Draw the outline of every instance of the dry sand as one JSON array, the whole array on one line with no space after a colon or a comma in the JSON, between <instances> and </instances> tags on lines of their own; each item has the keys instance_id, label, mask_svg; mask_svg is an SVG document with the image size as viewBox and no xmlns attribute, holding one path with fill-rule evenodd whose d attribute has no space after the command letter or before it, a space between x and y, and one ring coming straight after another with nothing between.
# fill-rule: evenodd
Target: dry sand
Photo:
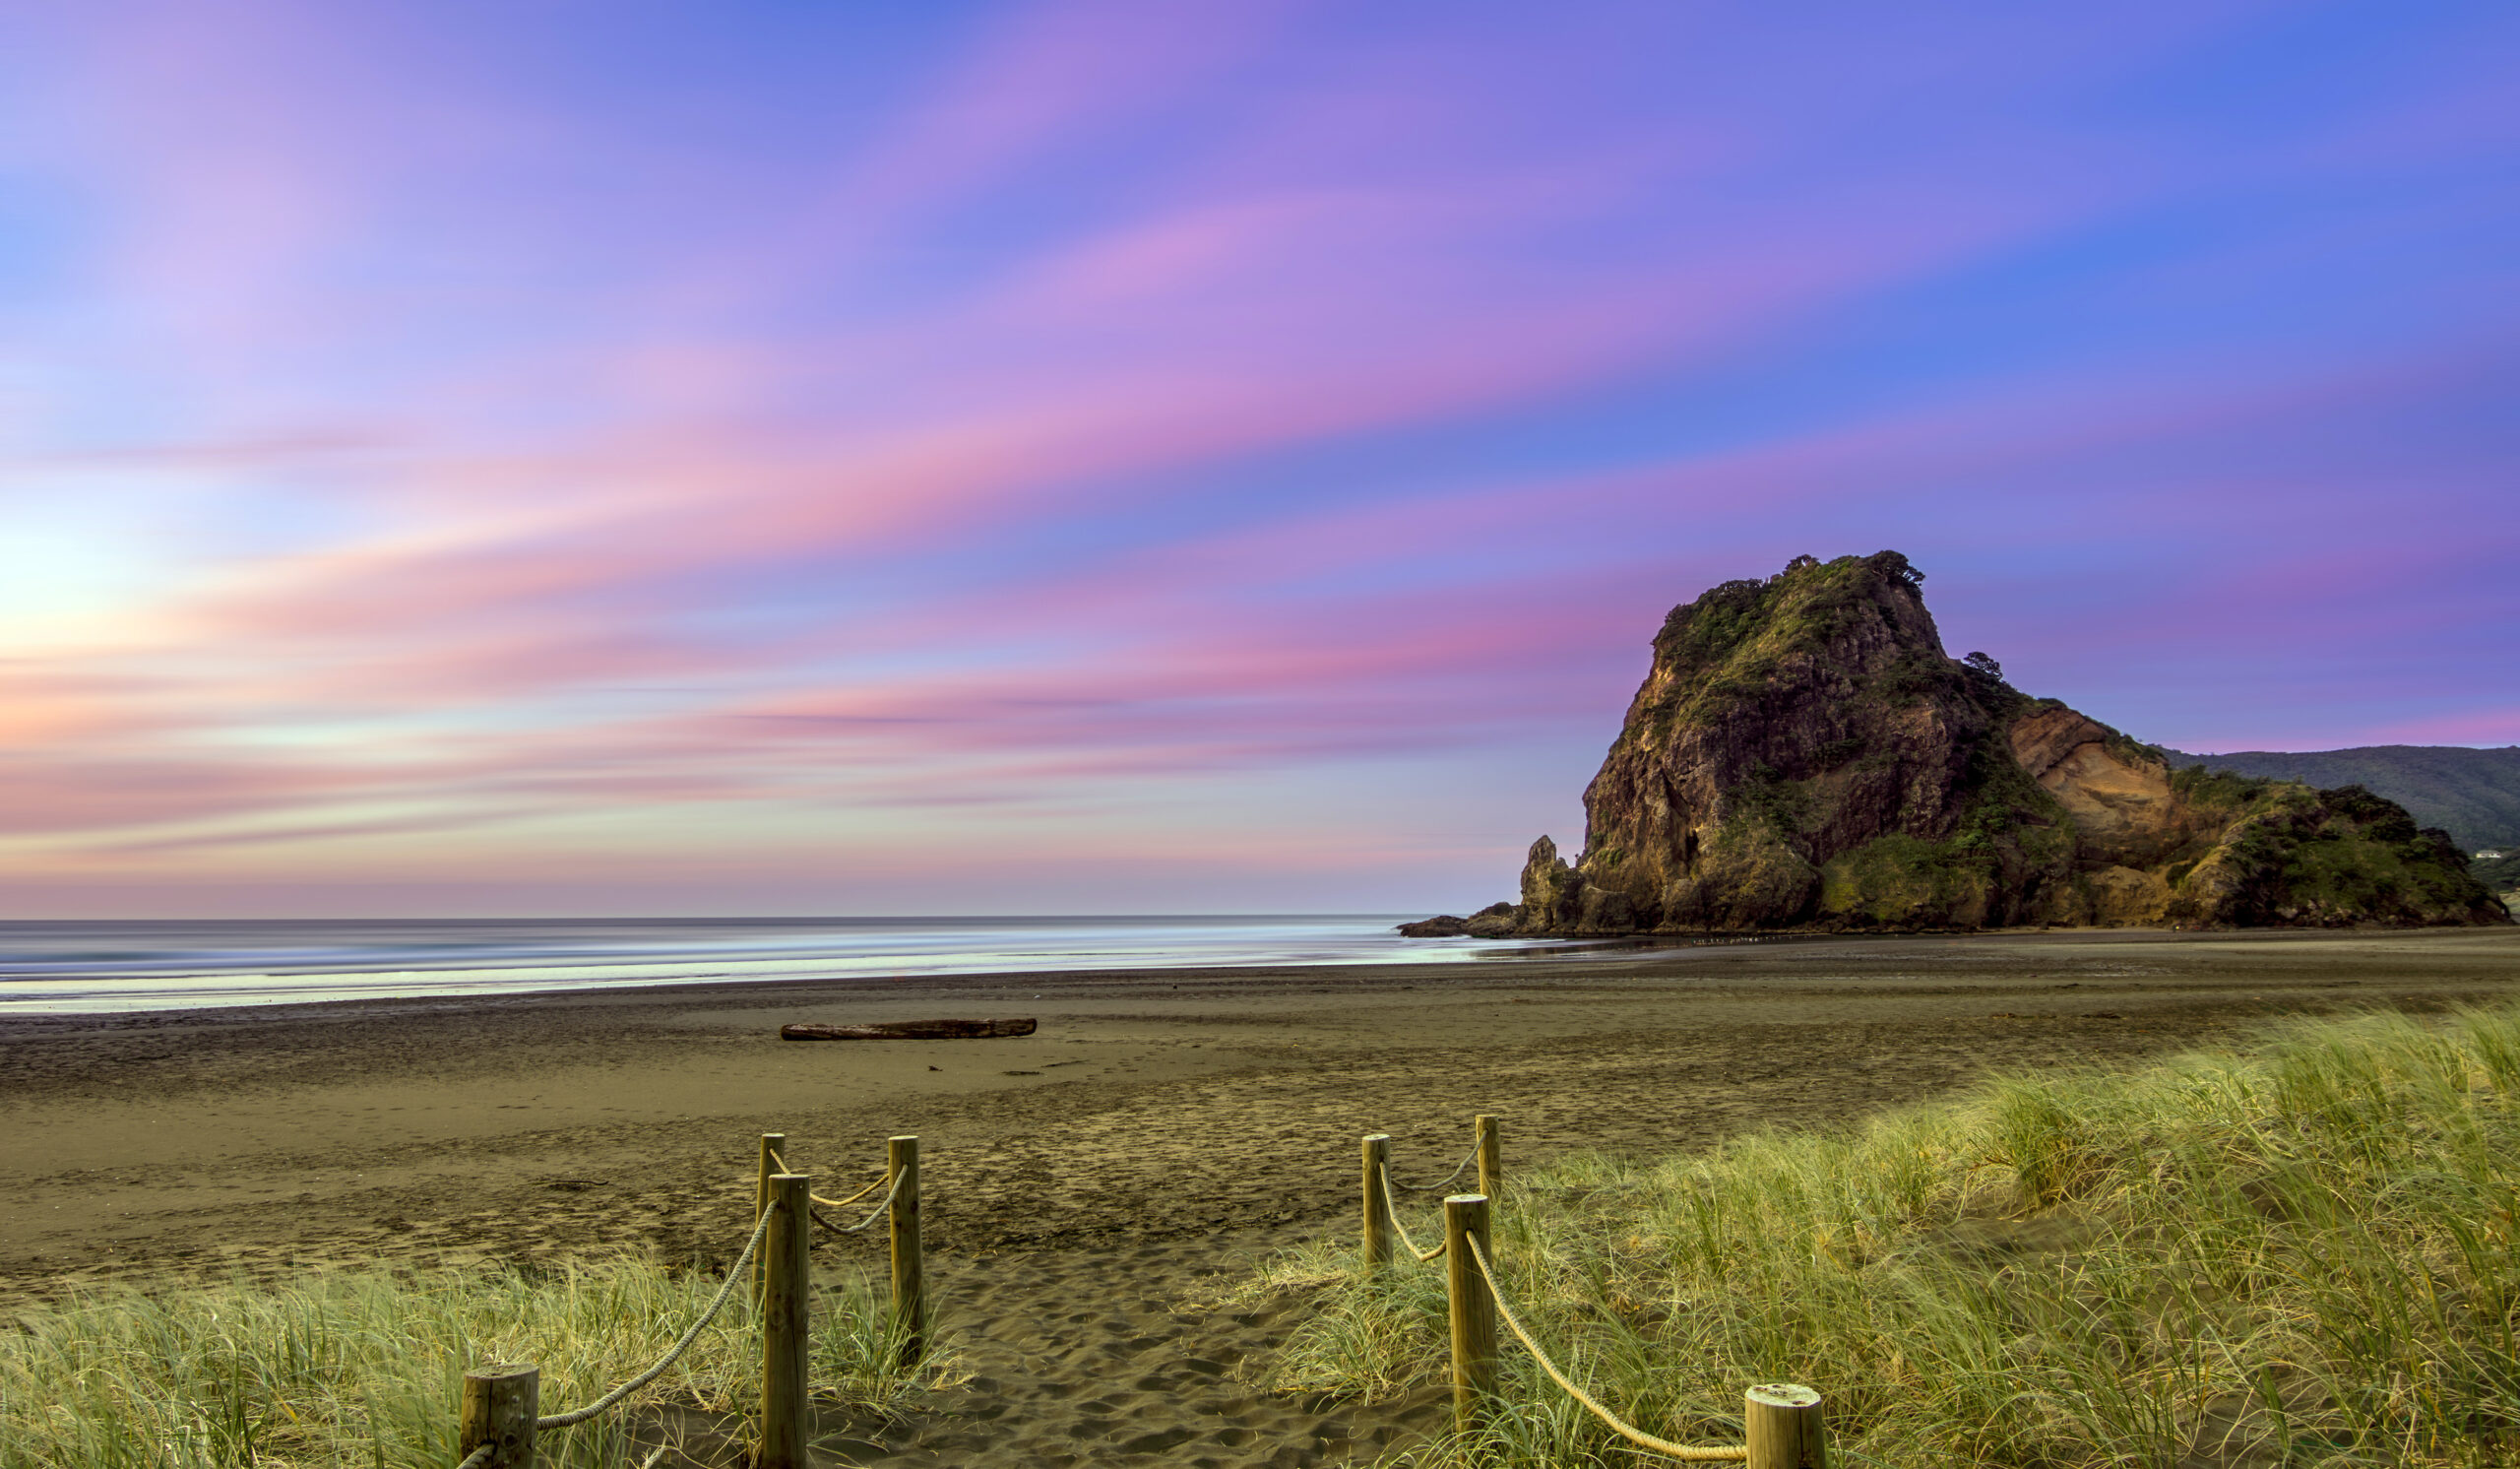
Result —
<instances>
[{"instance_id":1,"label":"dry sand","mask_svg":"<svg viewBox=\"0 0 2520 1469\"><path fill-rule=\"evenodd\" d=\"M1297 1465L1367 1461L1440 1421L1432 1394L1359 1407L1259 1393L1253 1368L1300 1319L1298 1299L1247 1311L1199 1306L1271 1250L1353 1227L1356 1136L1389 1130L1402 1175L1439 1175L1460 1157L1474 1111L1502 1117L1508 1173L1556 1150L1596 1146L1651 1156L1694 1149L1760 1123L1827 1123L1939 1093L1989 1070L2129 1058L2225 1038L2272 1014L2378 1004L2418 1009L2511 998L2520 983L2520 929L2201 935L2069 932L1761 943L1664 950L1611 959L1389 968L1117 973L724 987L0 1021L0 1299L99 1280L470 1260L549 1262L630 1248L710 1266L727 1259L747 1229L753 1136L779 1129L827 1194L874 1178L888 1134L919 1133L940 1325L974 1378L893 1424L830 1417L832 1463ZM780 1043L781 1022L907 1019L942 1015L1038 1015L1038 1037L971 1042ZM879 1268L871 1238L818 1245L825 1266Z\"/></svg>"}]
</instances>

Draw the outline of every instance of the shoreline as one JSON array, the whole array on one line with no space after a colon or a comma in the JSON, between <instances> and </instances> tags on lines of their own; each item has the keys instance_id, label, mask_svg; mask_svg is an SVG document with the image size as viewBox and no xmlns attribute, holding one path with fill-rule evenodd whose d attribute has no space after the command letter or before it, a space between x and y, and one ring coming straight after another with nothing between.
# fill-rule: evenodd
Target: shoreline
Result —
<instances>
[{"instance_id":1,"label":"shoreline","mask_svg":"<svg viewBox=\"0 0 2520 1469\"><path fill-rule=\"evenodd\" d=\"M794 993L823 998L912 993L926 989L1001 989L1055 984L1148 986L1164 981L1297 983L1326 976L1408 979L1414 984L1538 965L1620 977L1636 966L1665 966L1708 950L1817 944L1895 944L1960 940L2043 940L2127 942L2277 941L2345 936L2378 939L2401 934L2473 931L2444 928L2335 930L2281 928L2191 931L2164 928L2025 928L1854 933L1799 929L1738 934L1568 936L1530 940L1559 945L1548 949L1505 947L1434 961L1392 960L1287 963L1152 965L829 976L599 982L528 990L380 995L108 1009L19 1009L0 1002L0 1041L116 1024L156 1027L186 1022L287 1023L348 1014L432 1013L470 1008L496 1009L574 1003L622 1004L694 1000L714 995L753 1000Z\"/></svg>"},{"instance_id":2,"label":"shoreline","mask_svg":"<svg viewBox=\"0 0 2520 1469\"><path fill-rule=\"evenodd\" d=\"M690 984L739 985L1071 972L1449 964L1533 955L1550 957L1598 952L1604 943L1526 939L1461 943L1406 937L1389 915L1253 915L1236 917L970 918L947 920L542 920L132 922L0 925L0 1016L126 1013L396 999L489 997Z\"/></svg>"},{"instance_id":3,"label":"shoreline","mask_svg":"<svg viewBox=\"0 0 2520 1469\"><path fill-rule=\"evenodd\" d=\"M1436 964L1073 971L736 983L0 1018L0 1293L63 1271L90 1278L225 1255L261 1261L282 1240L343 1257L513 1252L505 1232L451 1230L444 1248L425 1247L429 1220L464 1215L451 1181L472 1170L490 1193L509 1193L569 1164L601 1173L635 1160L660 1215L667 1195L748 1162L752 1133L789 1130L825 1169L859 1167L892 1131L926 1131L947 1175L957 1146L1025 1147L1054 1176L1090 1165L1108 1140L1078 1134L1065 1160L1045 1130L1078 1133L1090 1119L1189 1110L1226 1118L1231 1085L1265 1091L1316 1136L1297 1153L1259 1147L1237 1120L1212 1143L1306 1180L1280 1213L1335 1216L1355 1134L1496 1110L1525 1144L1699 1147L1756 1112L1815 1120L1927 1094L1992 1065L2106 1058L2209 1037L2257 1015L2365 1001L2426 1004L2520 985L2520 929L2369 932L2073 930L1987 935L1787 938L1581 958ZM971 1041L780 1042L780 1023L928 1018L942 1014L1039 1017L1036 1037ZM1157 1222L1122 1191L1101 1189L1085 1216L1031 1230L945 1205L951 1247L1121 1231ZM1708 1094L1698 1103L1644 1097L1594 1136L1546 1118L1658 1074ZM1776 1073L1835 1078L1821 1094L1778 1110L1736 1096L1785 1040L1795 1051ZM660 1219L598 1240L688 1252L692 1232ZM282 1196L314 1207L284 1231L265 1216ZM1885 1061L1881 1046L1906 1034L1911 1059Z\"/></svg>"},{"instance_id":4,"label":"shoreline","mask_svg":"<svg viewBox=\"0 0 2520 1469\"><path fill-rule=\"evenodd\" d=\"M1574 957L1573 950L1601 946L1570 943L1566 950L1532 953L1498 952L1431 962L1392 961L1281 964L1154 966L762 979L634 981L490 992L361 996L250 1003L172 1006L150 1009L0 1010L0 1043L19 1033L37 1035L118 1022L151 1026L233 1018L243 1024L314 1021L345 1013L376 1014L558 1004L674 1002L728 995L752 1001L794 993L827 1000L863 995L893 996L927 989L1002 989L1033 984L1143 986L1171 981L1296 983L1329 975L1399 977L1416 984L1497 966L1547 965L1577 969L1620 961L1624 956ZM1619 945L1637 950L1636 962L1680 952L1755 941L1747 934L1737 939ZM1754 940L1774 944L1793 939L1827 941L1836 934L1766 934Z\"/></svg>"},{"instance_id":5,"label":"shoreline","mask_svg":"<svg viewBox=\"0 0 2520 1469\"><path fill-rule=\"evenodd\" d=\"M570 1004L614 1005L696 1000L718 995L752 1001L792 993L826 1000L860 995L895 996L924 989L1001 988L1038 983L1130 984L1188 978L1205 982L1242 978L1288 982L1325 974L1453 974L1466 966L1495 963L1588 963L1545 956L1524 959L1502 956L1428 963L1392 962L1251 965L982 971L958 973L765 979L638 981L521 990L472 993L387 995L120 1010L47 1010L0 1011L0 1043L19 1032L37 1034L118 1022L157 1026L185 1021L262 1023L316 1021L336 1014L431 1013L472 1008L492 1009Z\"/></svg>"}]
</instances>

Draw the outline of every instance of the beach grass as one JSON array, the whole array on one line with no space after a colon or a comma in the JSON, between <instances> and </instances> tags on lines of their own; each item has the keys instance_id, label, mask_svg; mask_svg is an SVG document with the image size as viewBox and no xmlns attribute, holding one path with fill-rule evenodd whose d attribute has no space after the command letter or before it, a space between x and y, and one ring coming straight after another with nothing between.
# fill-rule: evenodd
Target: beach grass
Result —
<instances>
[{"instance_id":1,"label":"beach grass","mask_svg":"<svg viewBox=\"0 0 2520 1469\"><path fill-rule=\"evenodd\" d=\"M1751 1382L1798 1380L1824 1393L1834 1461L1845 1466L2480 1466L2520 1460L2520 1009L2417 1019L2390 1013L2292 1024L2233 1053L2188 1054L2144 1068L2000 1077L1959 1097L1835 1130L1754 1133L1706 1154L1657 1162L1581 1155L1507 1183L1494 1238L1506 1293L1544 1347L1598 1397L1646 1432L1690 1443L1739 1442L1741 1392ZM1319 1309L1267 1369L1272 1387L1375 1400L1446 1373L1442 1267L1404 1264L1364 1279L1346 1245L1325 1245L1274 1263L1250 1292L1312 1291ZM1555 1466L1644 1463L1544 1378L1507 1337L1505 1392L1485 1432L1414 1449L1406 1461ZM1431 1210L1410 1218L1421 1240L1439 1237Z\"/></svg>"},{"instance_id":2,"label":"beach grass","mask_svg":"<svg viewBox=\"0 0 2520 1469\"><path fill-rule=\"evenodd\" d=\"M629 1259L537 1272L487 1269L404 1275L324 1272L282 1284L100 1290L22 1311L0 1326L0 1469L293 1469L297 1466L447 1466L455 1463L460 1380L467 1368L506 1362L538 1365L543 1414L573 1409L649 1367L714 1298L720 1279ZM760 1330L741 1288L678 1364L628 1402L587 1424L542 1436L538 1463L555 1467L641 1464L650 1445L680 1435L680 1407L723 1418L738 1442L752 1437L735 1421L757 1409ZM810 1376L818 1396L877 1408L943 1369L939 1357L905 1374L887 1304L857 1280L825 1281L816 1301Z\"/></svg>"}]
</instances>

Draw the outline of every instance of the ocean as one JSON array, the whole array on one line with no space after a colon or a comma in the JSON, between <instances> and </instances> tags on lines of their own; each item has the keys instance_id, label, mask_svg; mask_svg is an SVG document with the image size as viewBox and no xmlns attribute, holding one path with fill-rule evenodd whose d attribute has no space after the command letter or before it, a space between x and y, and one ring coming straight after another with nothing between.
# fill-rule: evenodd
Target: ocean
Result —
<instances>
[{"instance_id":1,"label":"ocean","mask_svg":"<svg viewBox=\"0 0 2520 1469\"><path fill-rule=\"evenodd\" d=\"M389 997L462 996L651 985L1011 972L1452 962L1568 953L1585 947L1541 941L1418 940L1392 931L1402 915L876 919L0 922L0 1014L134 1011Z\"/></svg>"}]
</instances>

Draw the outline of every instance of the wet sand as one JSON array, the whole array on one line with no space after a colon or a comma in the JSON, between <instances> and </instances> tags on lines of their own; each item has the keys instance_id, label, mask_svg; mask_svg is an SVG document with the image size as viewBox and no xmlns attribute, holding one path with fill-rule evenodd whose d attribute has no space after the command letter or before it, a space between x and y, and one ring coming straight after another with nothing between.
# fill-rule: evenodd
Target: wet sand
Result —
<instances>
[{"instance_id":1,"label":"wet sand","mask_svg":"<svg viewBox=\"0 0 2520 1469\"><path fill-rule=\"evenodd\" d=\"M2520 929L2395 933L2191 935L2143 932L1791 940L1655 951L1616 959L1384 968L1112 973L687 989L0 1021L0 1300L99 1280L486 1260L546 1263L627 1249L709 1266L730 1257L747 1228L753 1137L781 1130L822 1193L872 1180L888 1134L921 1135L931 1266L943 1326L975 1378L893 1425L831 1420L833 1462L1311 1464L1368 1460L1439 1421L1431 1395L1358 1408L1258 1393L1250 1370L1301 1318L1299 1300L1243 1310L1200 1306L1270 1250L1353 1227L1356 1136L1389 1130L1402 1176L1438 1176L1460 1159L1473 1112L1502 1117L1508 1173L1561 1148L1668 1155L1765 1123L1823 1123L1932 1096L1989 1071L2132 1057L2225 1039L2271 1015L2377 1004L2424 1010L2520 992ZM1038 1015L1037 1037L968 1042L780 1043L781 1022L908 1019L943 1015ZM818 1245L825 1267L879 1267L873 1241Z\"/></svg>"}]
</instances>

